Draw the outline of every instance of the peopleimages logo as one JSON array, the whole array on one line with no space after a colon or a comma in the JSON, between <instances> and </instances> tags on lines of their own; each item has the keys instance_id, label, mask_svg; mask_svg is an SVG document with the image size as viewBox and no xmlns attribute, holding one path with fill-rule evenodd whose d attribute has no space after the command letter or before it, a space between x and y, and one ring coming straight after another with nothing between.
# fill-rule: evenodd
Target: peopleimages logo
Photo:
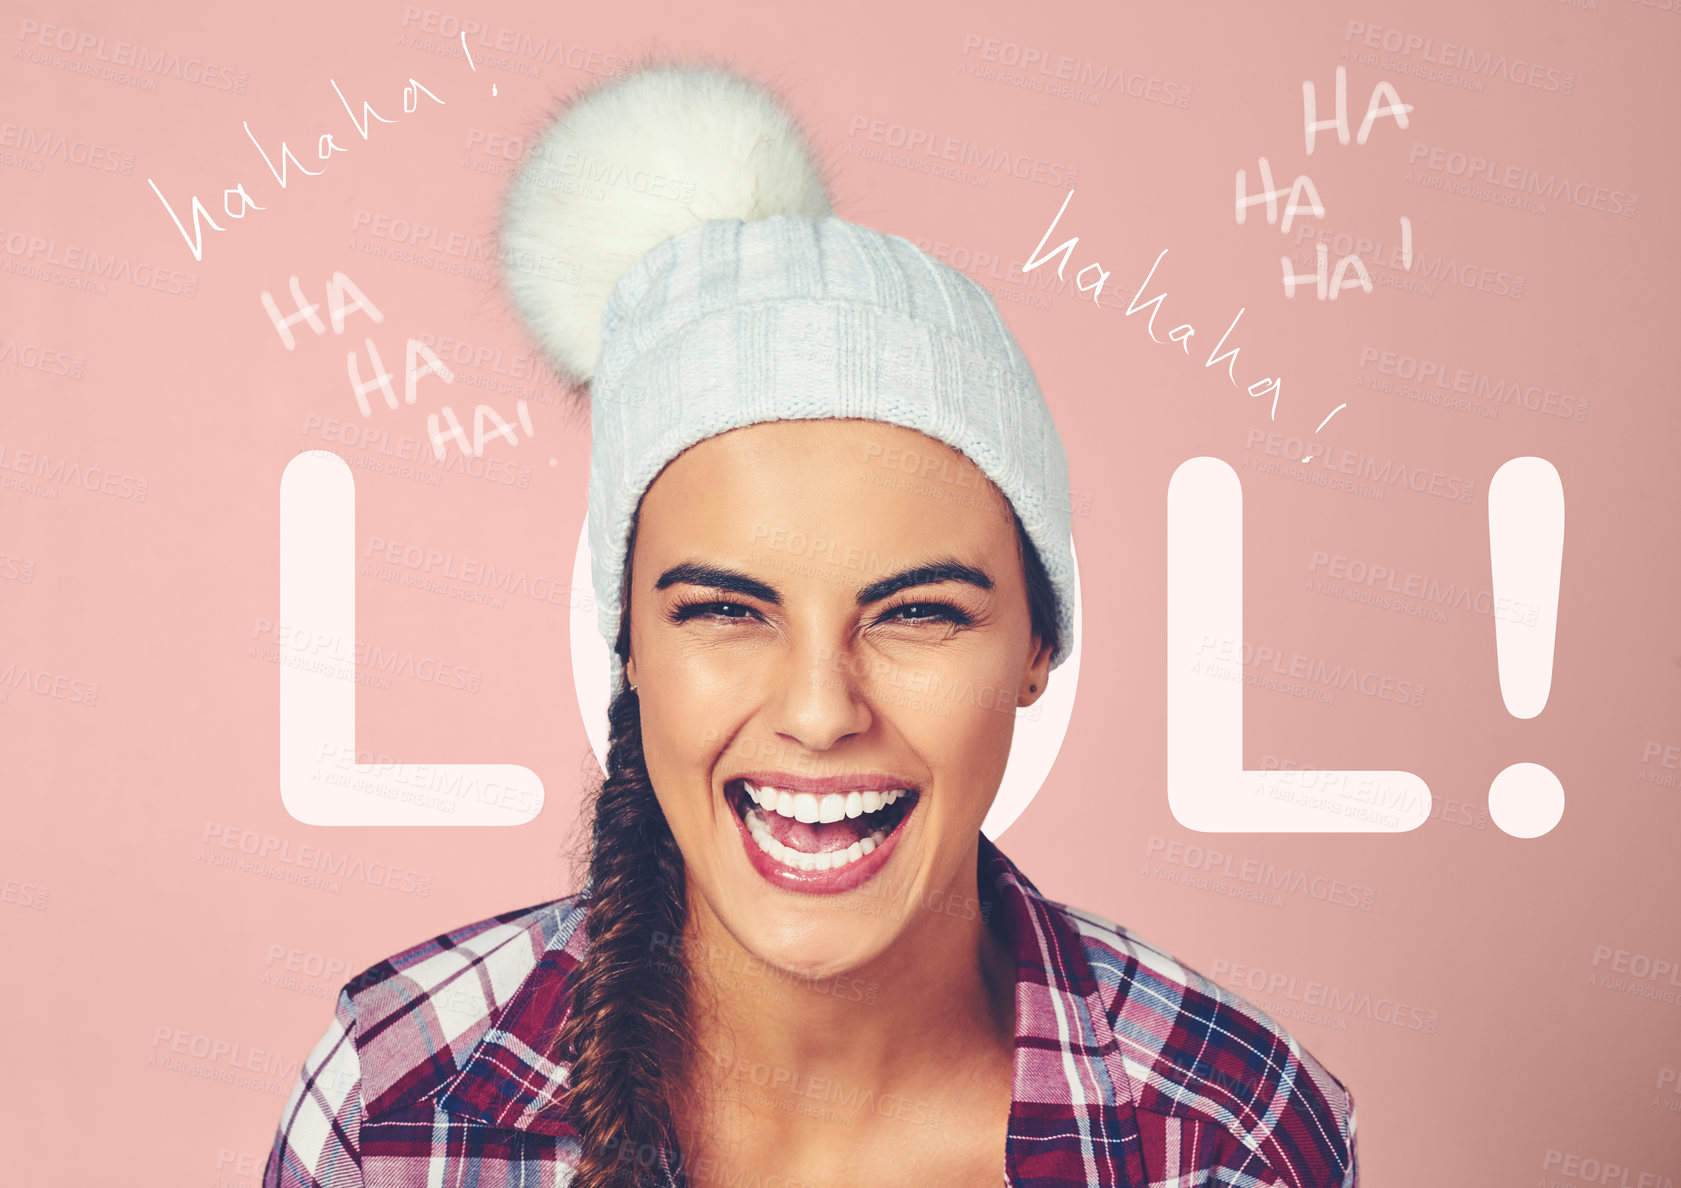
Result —
<instances>
[{"instance_id":1,"label":"peopleimages logo","mask_svg":"<svg viewBox=\"0 0 1681 1188\"><path fill-rule=\"evenodd\" d=\"M1328 983L1216 958L1212 968L1216 979L1237 989L1310 1007L1322 1006L1331 1011L1347 1015L1364 1016L1375 1021L1427 1034L1436 1034L1441 1019L1438 1012L1383 996L1350 990Z\"/></svg>"},{"instance_id":2,"label":"peopleimages logo","mask_svg":"<svg viewBox=\"0 0 1681 1188\"><path fill-rule=\"evenodd\" d=\"M1675 1188L1674 1179L1666 1174L1629 1168L1613 1162L1548 1148L1543 1159L1542 1170L1566 1177L1563 1181L1542 1180L1542 1184L1563 1183L1582 1183L1600 1185L1612 1185L1616 1188Z\"/></svg>"},{"instance_id":3,"label":"peopleimages logo","mask_svg":"<svg viewBox=\"0 0 1681 1188\"><path fill-rule=\"evenodd\" d=\"M61 244L55 239L9 229L0 231L0 247L6 271L101 294L109 291L105 281L123 282L142 288L189 299L197 298L198 277L146 261L137 263L129 257L116 254L101 256L98 250L74 243ZM47 271L49 267L80 275L64 276Z\"/></svg>"},{"instance_id":4,"label":"peopleimages logo","mask_svg":"<svg viewBox=\"0 0 1681 1188\"><path fill-rule=\"evenodd\" d=\"M1184 109L1190 107L1192 90L1190 86L1095 62L1042 48L969 33L963 38L962 57L978 56L980 64L960 63L960 72L984 79L996 79L1009 85L1092 104L1100 103L1102 94L1114 93L1117 86L1130 97Z\"/></svg>"},{"instance_id":5,"label":"peopleimages logo","mask_svg":"<svg viewBox=\"0 0 1681 1188\"><path fill-rule=\"evenodd\" d=\"M338 893L341 880L429 897L433 877L377 860L370 862L361 856L306 842L295 845L292 839L220 822L206 821L197 860L224 866L235 865L229 859L236 854L291 876L311 876L321 888ZM285 877L281 881L305 881L297 877Z\"/></svg>"},{"instance_id":6,"label":"peopleimages logo","mask_svg":"<svg viewBox=\"0 0 1681 1188\"><path fill-rule=\"evenodd\" d=\"M913 157L917 154L940 161L949 162L995 174L1002 171L1018 178L1059 187L1074 184L1078 170L1064 164L1039 158L1029 153L1017 153L995 146L986 146L968 139L858 114L849 123L848 136L855 139L861 136L870 143L900 150Z\"/></svg>"},{"instance_id":7,"label":"peopleimages logo","mask_svg":"<svg viewBox=\"0 0 1681 1188\"><path fill-rule=\"evenodd\" d=\"M1486 79L1495 79L1565 95L1573 93L1575 74L1553 66L1449 41L1438 42L1435 38L1350 20L1345 31L1345 43L1358 40L1359 46L1401 56L1381 63L1387 68L1432 81L1452 82L1454 72ZM1409 61L1416 53L1417 62Z\"/></svg>"},{"instance_id":8,"label":"peopleimages logo","mask_svg":"<svg viewBox=\"0 0 1681 1188\"><path fill-rule=\"evenodd\" d=\"M11 471L52 484L57 483L81 487L86 490L137 503L146 502L150 482L95 466L85 466L79 461L0 443L0 471ZM53 491L56 498L56 489L49 486L46 490Z\"/></svg>"},{"instance_id":9,"label":"peopleimages logo","mask_svg":"<svg viewBox=\"0 0 1681 1188\"><path fill-rule=\"evenodd\" d=\"M1471 503L1477 489L1474 481L1419 465L1414 466L1343 447L1325 447L1314 441L1256 428L1248 431L1244 448L1253 452L1258 446L1263 453L1308 465L1310 461L1318 467L1378 484L1380 490L1399 486L1453 502Z\"/></svg>"},{"instance_id":10,"label":"peopleimages logo","mask_svg":"<svg viewBox=\"0 0 1681 1188\"><path fill-rule=\"evenodd\" d=\"M1147 843L1146 857L1205 874L1214 874L1275 891L1286 891L1322 902L1358 908L1365 911L1371 911L1376 901L1376 889L1336 878L1229 853L1219 848L1170 840L1153 834Z\"/></svg>"},{"instance_id":11,"label":"peopleimages logo","mask_svg":"<svg viewBox=\"0 0 1681 1188\"><path fill-rule=\"evenodd\" d=\"M155 52L134 43L118 40L108 46L104 36L24 18L21 22L17 40L26 43L15 55L37 63L68 68L78 73L96 73L100 68L74 66L62 59L55 59L30 47L28 43L61 53L78 56L89 55L97 61L135 70L138 74L130 75L125 70L120 81L141 81L149 84L143 89L156 89L155 77L164 76L217 90L244 94L249 77L247 72L160 50Z\"/></svg>"},{"instance_id":12,"label":"peopleimages logo","mask_svg":"<svg viewBox=\"0 0 1681 1188\"><path fill-rule=\"evenodd\" d=\"M1582 208L1632 218L1638 212L1639 200L1637 196L1554 173L1544 174L1530 167L1501 162L1493 158L1414 141L1407 162L1453 177L1480 182L1522 194L1531 194L1554 201L1564 200Z\"/></svg>"},{"instance_id":13,"label":"peopleimages logo","mask_svg":"<svg viewBox=\"0 0 1681 1188\"><path fill-rule=\"evenodd\" d=\"M1464 368L1451 368L1441 362L1367 346L1362 348L1358 364L1361 370L1373 367L1378 374L1469 396L1492 405L1506 406L1513 404L1524 409L1579 422L1586 420L1590 400L1581 396L1556 391L1508 377L1496 379L1488 374ZM1379 390L1376 381L1367 380L1366 386Z\"/></svg>"},{"instance_id":14,"label":"peopleimages logo","mask_svg":"<svg viewBox=\"0 0 1681 1188\"><path fill-rule=\"evenodd\" d=\"M16 149L28 156L45 160L55 159L101 171L116 172L126 176L132 173L135 158L133 153L121 151L81 139L72 139L55 131L8 122L0 124L0 147Z\"/></svg>"}]
</instances>

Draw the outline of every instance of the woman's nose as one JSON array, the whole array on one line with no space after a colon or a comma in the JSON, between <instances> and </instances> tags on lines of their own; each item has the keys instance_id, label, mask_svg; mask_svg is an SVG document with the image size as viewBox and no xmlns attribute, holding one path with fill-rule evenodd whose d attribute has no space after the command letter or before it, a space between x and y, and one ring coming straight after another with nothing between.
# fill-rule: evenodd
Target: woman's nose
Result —
<instances>
[{"instance_id":1,"label":"woman's nose","mask_svg":"<svg viewBox=\"0 0 1681 1188\"><path fill-rule=\"evenodd\" d=\"M795 641L770 679L775 683L767 702L771 727L781 736L811 751L825 751L849 736L866 732L873 718L858 664L851 653L815 637Z\"/></svg>"}]
</instances>

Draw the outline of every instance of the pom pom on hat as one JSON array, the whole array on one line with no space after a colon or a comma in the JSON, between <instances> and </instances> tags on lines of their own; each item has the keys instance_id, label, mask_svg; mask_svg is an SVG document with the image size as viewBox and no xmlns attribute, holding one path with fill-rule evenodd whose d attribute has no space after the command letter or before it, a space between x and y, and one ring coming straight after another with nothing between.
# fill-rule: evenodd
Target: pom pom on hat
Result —
<instances>
[{"instance_id":1,"label":"pom pom on hat","mask_svg":"<svg viewBox=\"0 0 1681 1188\"><path fill-rule=\"evenodd\" d=\"M701 440L769 420L873 419L915 430L971 458L1007 498L1037 549L1057 595L1058 665L1073 648L1075 606L1066 454L1032 370L986 289L906 239L835 218L826 179L797 122L772 92L722 63L644 62L567 99L536 139L500 216L501 271L517 313L554 368L591 407L587 538L599 631L609 652L609 689L625 680L622 638L628 551L639 502L665 465Z\"/></svg>"},{"instance_id":2,"label":"pom pom on hat","mask_svg":"<svg viewBox=\"0 0 1681 1188\"><path fill-rule=\"evenodd\" d=\"M768 90L723 66L663 63L638 68L569 98L531 152L509 194L502 216L503 273L519 313L561 376L580 386L591 381L602 349L602 314L614 285L652 246L707 221L721 219L759 220L786 213L820 220L833 214L819 167L793 117ZM605 197L591 197L589 182L605 188Z\"/></svg>"}]
</instances>

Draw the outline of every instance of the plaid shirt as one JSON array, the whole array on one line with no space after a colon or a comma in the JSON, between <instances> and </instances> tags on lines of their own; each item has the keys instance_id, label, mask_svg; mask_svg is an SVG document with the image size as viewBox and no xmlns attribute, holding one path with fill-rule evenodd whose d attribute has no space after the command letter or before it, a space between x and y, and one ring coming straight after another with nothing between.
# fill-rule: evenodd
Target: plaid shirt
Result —
<instances>
[{"instance_id":1,"label":"plaid shirt","mask_svg":"<svg viewBox=\"0 0 1681 1188\"><path fill-rule=\"evenodd\" d=\"M1049 900L982 834L980 887L1005 914L1017 960L1015 1056L1003 1182L1023 1188L1071 1188L1082 1185L1140 1188L1356 1188L1354 1105L1346 1089L1271 1018L1109 921ZM466 925L379 962L342 989L331 1025L306 1059L281 1119L264 1174L264 1188L449 1188L565 1185L580 1146L577 1133L544 1110L565 1087L567 1069L543 1054L569 1009L563 985L582 954L586 892ZM779 1188L780 1178L747 1175L731 1180L698 1166L691 1179L699 1188L720 1179L736 1188ZM666 1184L684 1187L691 1176L660 1160Z\"/></svg>"}]
</instances>

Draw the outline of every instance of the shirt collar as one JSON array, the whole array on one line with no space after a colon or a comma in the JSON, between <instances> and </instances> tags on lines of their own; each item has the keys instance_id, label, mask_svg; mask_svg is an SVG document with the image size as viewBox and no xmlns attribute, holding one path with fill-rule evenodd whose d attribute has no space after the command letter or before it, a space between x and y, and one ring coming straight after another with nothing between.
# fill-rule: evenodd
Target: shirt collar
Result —
<instances>
[{"instance_id":1,"label":"shirt collar","mask_svg":"<svg viewBox=\"0 0 1681 1188\"><path fill-rule=\"evenodd\" d=\"M999 911L1016 963L1014 1064L1006 1164L1010 1184L1035 1188L1094 1185L1100 1188L1145 1182L1131 1081L1125 1072L1102 992L1075 925L984 834L979 837L978 885L988 915ZM568 1015L565 979L583 955L587 931L577 921L556 931L536 965L468 1057L459 1074L440 1087L435 1104L448 1113L494 1126L576 1139L576 1131L564 1120L557 1104L566 1086L566 1067L550 1061L546 1050Z\"/></svg>"},{"instance_id":2,"label":"shirt collar","mask_svg":"<svg viewBox=\"0 0 1681 1188\"><path fill-rule=\"evenodd\" d=\"M1045 898L1027 877L983 834L980 838L978 880L981 895L1001 911L1016 962L1014 1068L1006 1156L1007 1183L1022 1188L1114 1188L1147 1182L1131 1080L1123 1066L1121 1049L1110 1026L1108 1007L1077 927L1057 904Z\"/></svg>"}]
</instances>

